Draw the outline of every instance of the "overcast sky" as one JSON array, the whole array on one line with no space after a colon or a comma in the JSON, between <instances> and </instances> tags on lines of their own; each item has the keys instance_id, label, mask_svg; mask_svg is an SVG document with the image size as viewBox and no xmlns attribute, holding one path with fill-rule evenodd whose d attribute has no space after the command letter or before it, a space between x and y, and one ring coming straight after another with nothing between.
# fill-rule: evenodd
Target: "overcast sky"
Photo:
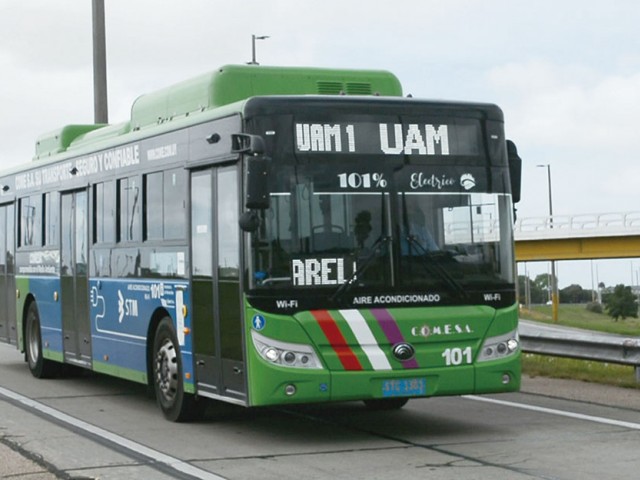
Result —
<instances>
[{"instance_id":1,"label":"overcast sky","mask_svg":"<svg viewBox=\"0 0 640 480\"><path fill-rule=\"evenodd\" d=\"M110 122L126 121L132 102L137 96L230 63L245 63L251 59L251 33L271 36L257 43L257 58L260 64L388 69L399 77L406 93L423 98L479 101L497 103L505 113L507 136L515 141L524 162L522 201L518 209L520 217L542 216L548 212L546 170L535 165L551 164L554 214L569 214L640 211L640 26L640 3L636 0L541 0L533 1L483 0L396 0L389 2L373 0L235 0L106 0L106 31ZM31 161L36 136L68 123L93 123L91 0L0 0L0 133L2 141L0 168ZM630 281L640 267L639 259L597 263L599 280L610 284ZM560 265L560 284L578 283L591 287L590 263ZM543 265L530 267L537 273Z\"/></svg>"}]
</instances>

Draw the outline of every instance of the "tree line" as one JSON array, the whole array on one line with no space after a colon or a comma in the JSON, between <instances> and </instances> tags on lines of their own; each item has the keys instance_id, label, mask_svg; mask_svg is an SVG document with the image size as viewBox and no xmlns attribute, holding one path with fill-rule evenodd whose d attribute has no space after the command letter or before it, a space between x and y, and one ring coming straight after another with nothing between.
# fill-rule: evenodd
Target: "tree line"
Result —
<instances>
[{"instance_id":1,"label":"tree line","mask_svg":"<svg viewBox=\"0 0 640 480\"><path fill-rule=\"evenodd\" d=\"M526 276L522 275L518 276L518 290L520 304L544 304L551 300L550 293L550 286L551 274L539 274L533 280ZM559 299L560 303L587 303L597 301L598 297L598 291L584 289L579 285L573 284L559 290Z\"/></svg>"},{"instance_id":2,"label":"tree line","mask_svg":"<svg viewBox=\"0 0 640 480\"><path fill-rule=\"evenodd\" d=\"M604 311L616 321L628 317L638 318L638 296L633 292L631 287L621 284L608 288L601 282L597 291L589 289L583 289L581 285L573 284L559 290L559 303L568 304L586 304L589 310L599 313ZM539 274L533 280L523 275L518 275L518 292L519 302L524 305L548 303L551 299L550 292L551 274Z\"/></svg>"}]
</instances>

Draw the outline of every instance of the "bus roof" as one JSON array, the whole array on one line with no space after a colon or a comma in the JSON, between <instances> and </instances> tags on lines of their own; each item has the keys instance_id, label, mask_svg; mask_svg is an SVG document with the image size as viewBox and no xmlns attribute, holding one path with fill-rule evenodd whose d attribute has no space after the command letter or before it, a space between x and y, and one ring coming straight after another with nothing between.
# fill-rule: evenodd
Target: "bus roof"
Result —
<instances>
[{"instance_id":1,"label":"bus roof","mask_svg":"<svg viewBox=\"0 0 640 480\"><path fill-rule=\"evenodd\" d=\"M402 88L396 76L390 72L378 70L351 70L293 67L271 67L252 65L228 65L203 75L137 98L133 103L130 119L123 123L111 125L68 125L42 135L37 140L34 160L46 159L60 153L79 148L111 138L117 137L175 120L196 115L255 96L274 95L367 95L402 96Z\"/></svg>"}]
</instances>

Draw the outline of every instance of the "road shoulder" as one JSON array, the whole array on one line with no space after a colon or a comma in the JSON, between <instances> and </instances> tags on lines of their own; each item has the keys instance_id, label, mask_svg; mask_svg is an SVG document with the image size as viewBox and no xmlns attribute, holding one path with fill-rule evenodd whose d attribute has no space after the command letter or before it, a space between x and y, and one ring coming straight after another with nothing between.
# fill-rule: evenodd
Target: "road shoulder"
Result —
<instances>
[{"instance_id":1,"label":"road shoulder","mask_svg":"<svg viewBox=\"0 0 640 480\"><path fill-rule=\"evenodd\" d=\"M4 437L0 437L0 478L28 478L31 480L52 480L60 478L52 473L44 466L31 459L26 452L20 452L18 447Z\"/></svg>"},{"instance_id":2,"label":"road shoulder","mask_svg":"<svg viewBox=\"0 0 640 480\"><path fill-rule=\"evenodd\" d=\"M640 392L636 389L630 389L574 380L543 377L531 377L527 375L522 376L521 392L590 403L640 411Z\"/></svg>"}]
</instances>

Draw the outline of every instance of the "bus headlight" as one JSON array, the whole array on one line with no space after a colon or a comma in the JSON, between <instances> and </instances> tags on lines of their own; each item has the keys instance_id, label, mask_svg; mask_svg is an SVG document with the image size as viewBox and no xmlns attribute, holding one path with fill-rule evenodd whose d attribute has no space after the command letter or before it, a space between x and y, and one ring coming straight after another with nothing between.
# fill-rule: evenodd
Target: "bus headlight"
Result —
<instances>
[{"instance_id":1,"label":"bus headlight","mask_svg":"<svg viewBox=\"0 0 640 480\"><path fill-rule=\"evenodd\" d=\"M309 345L288 343L274 340L252 331L251 334L254 345L257 351L262 358L269 362L280 366L313 369L323 369L322 365L313 348Z\"/></svg>"},{"instance_id":2,"label":"bus headlight","mask_svg":"<svg viewBox=\"0 0 640 480\"><path fill-rule=\"evenodd\" d=\"M490 337L485 340L480 351L477 361L480 362L494 360L504 358L513 354L519 350L519 339L517 330L516 330L504 335L494 337Z\"/></svg>"}]
</instances>

